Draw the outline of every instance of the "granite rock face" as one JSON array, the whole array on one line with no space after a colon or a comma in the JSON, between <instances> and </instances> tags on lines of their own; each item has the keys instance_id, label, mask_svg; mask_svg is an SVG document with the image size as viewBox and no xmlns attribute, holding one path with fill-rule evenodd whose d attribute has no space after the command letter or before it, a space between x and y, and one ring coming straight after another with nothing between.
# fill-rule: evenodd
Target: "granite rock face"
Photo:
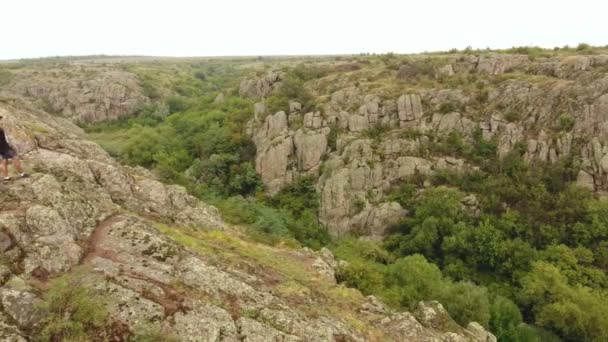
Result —
<instances>
[{"instance_id":1,"label":"granite rock face","mask_svg":"<svg viewBox=\"0 0 608 342\"><path fill-rule=\"evenodd\" d=\"M144 105L151 101L145 94L136 75L120 68L90 64L85 65L74 65L36 70L23 70L14 77L10 89L11 93L26 99L47 112L56 114L76 122L87 123L118 119L134 115Z\"/></svg>"},{"instance_id":2,"label":"granite rock face","mask_svg":"<svg viewBox=\"0 0 608 342\"><path fill-rule=\"evenodd\" d=\"M423 327L410 314L376 310L372 317L358 309L366 301L360 293L336 284L335 271L341 265L328 250L287 249L260 245L239 238L241 233L223 222L216 209L187 194L181 186L161 184L149 171L120 165L97 145L85 140L80 129L70 122L29 107L26 102L9 105L0 102L0 115L5 116L4 127L13 139L31 176L0 184L0 246L4 260L0 268L0 339L18 342L34 340L48 313L41 303L50 280L56 277L82 275L77 284L88 287L108 300L107 307L115 324L122 327L122 339L144 327L153 327L178 341L369 341L393 339L409 336L417 340L439 340L444 333ZM316 172L320 155L303 149L328 149L322 129L302 129L290 140L285 114L277 114L266 119L264 133L259 135L260 141L289 141L287 156L298 162L275 172L279 176L289 171ZM474 337L458 333L466 341L480 341ZM375 322L381 322L387 330L376 328ZM390 206L381 210L392 211L397 209ZM348 295L349 301L343 302L343 295Z\"/></svg>"},{"instance_id":3,"label":"granite rock face","mask_svg":"<svg viewBox=\"0 0 608 342\"><path fill-rule=\"evenodd\" d=\"M397 81L415 85L420 76L452 82L464 77L477 80L477 89L472 90L460 85L427 87L411 87L399 94L381 89L361 85L371 78L385 75L361 72L361 76L335 77L313 82L308 87L322 99L322 111L301 114L299 106L290 106L290 113L268 113L263 99L255 105L257 115L249 122L248 130L258 149L256 167L270 194L278 192L283 186L305 175L317 177L317 189L321 199L319 218L335 236L350 233L379 238L408 213L396 203L386 202L386 195L394 184L406 182L418 175L430 175L442 169L466 170L474 168L465 161L452 156L430 153L427 146L434 141L445 141L454 134L467 143L481 137L496 143L498 157L503 158L516 149L530 162L554 163L571 156L580 161L579 185L601 194L608 192L608 82L605 69L608 64L608 56L557 56L534 60L525 55L488 53L477 55L412 56L393 72ZM329 82L333 87L316 88Z\"/></svg>"},{"instance_id":4,"label":"granite rock face","mask_svg":"<svg viewBox=\"0 0 608 342\"><path fill-rule=\"evenodd\" d=\"M277 89L281 86L281 80L283 76L280 72L271 71L259 79L251 79L245 80L240 83L239 90L239 94L244 97L259 98L267 96L273 91Z\"/></svg>"}]
</instances>

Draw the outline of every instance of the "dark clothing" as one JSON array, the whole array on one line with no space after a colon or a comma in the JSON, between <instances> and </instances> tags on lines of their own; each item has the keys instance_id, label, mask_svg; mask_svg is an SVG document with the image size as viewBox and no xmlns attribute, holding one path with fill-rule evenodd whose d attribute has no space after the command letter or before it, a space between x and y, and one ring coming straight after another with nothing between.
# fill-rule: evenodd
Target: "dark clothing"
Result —
<instances>
[{"instance_id":1,"label":"dark clothing","mask_svg":"<svg viewBox=\"0 0 608 342\"><path fill-rule=\"evenodd\" d=\"M16 154L15 150L11 147L6 138L6 136L3 129L1 127L0 129L0 157L1 155L3 159L10 159L15 158Z\"/></svg>"}]
</instances>

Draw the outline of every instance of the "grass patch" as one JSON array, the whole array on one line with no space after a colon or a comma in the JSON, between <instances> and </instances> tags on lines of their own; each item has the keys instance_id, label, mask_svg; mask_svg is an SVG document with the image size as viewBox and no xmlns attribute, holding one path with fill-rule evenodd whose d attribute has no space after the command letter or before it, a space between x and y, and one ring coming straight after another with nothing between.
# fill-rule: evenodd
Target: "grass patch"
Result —
<instances>
[{"instance_id":1,"label":"grass patch","mask_svg":"<svg viewBox=\"0 0 608 342\"><path fill-rule=\"evenodd\" d=\"M321 315L325 316L340 317L361 333L370 336L383 336L383 333L355 314L365 299L359 291L339 285L332 284L314 270L309 263L311 259L301 255L291 248L284 246L272 247L263 245L247 240L247 236L233 232L211 231L201 231L190 228L180 227L171 227L157 223L156 229L168 236L178 243L204 255L212 255L221 259L223 263L236 266L241 265L243 260L253 261L261 266L264 271L278 276L279 281L274 285L276 292L294 308L313 317ZM257 312L249 311L243 315L253 318L257 317ZM317 305L310 303L311 299L321 304Z\"/></svg>"}]
</instances>

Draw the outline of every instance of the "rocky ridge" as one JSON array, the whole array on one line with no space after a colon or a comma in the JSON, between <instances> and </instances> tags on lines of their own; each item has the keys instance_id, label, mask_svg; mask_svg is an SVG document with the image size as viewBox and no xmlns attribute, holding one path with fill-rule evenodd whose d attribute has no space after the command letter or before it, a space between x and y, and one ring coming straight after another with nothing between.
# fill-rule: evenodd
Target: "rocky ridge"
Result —
<instances>
[{"instance_id":1,"label":"rocky ridge","mask_svg":"<svg viewBox=\"0 0 608 342\"><path fill-rule=\"evenodd\" d=\"M114 65L75 62L68 64L58 64L54 67L24 68L15 69L12 82L5 87L4 91L0 91L0 95L23 97L45 111L63 116L75 122L87 123L118 119L134 115L142 106L150 102L143 89L136 75Z\"/></svg>"},{"instance_id":2,"label":"rocky ridge","mask_svg":"<svg viewBox=\"0 0 608 342\"><path fill-rule=\"evenodd\" d=\"M180 341L374 341L397 340L422 341L493 341L492 336L474 324L466 329L450 324L439 327L423 316L390 310L372 297L365 298L356 291L336 285L333 273L338 264L327 250L318 252L264 246L245 240L237 228L225 225L215 209L188 195L182 187L161 184L146 170L121 166L98 146L84 139L80 129L66 120L49 115L24 102L16 101L11 104L0 103L0 115L4 116L3 124L31 173L30 177L0 184L0 243L3 259L0 269L0 337L7 341L28 341L44 322L45 308L39 305L49 280L61 275L83 273L82 283L107 297L112 320L131 331L152 324ZM434 304L420 303L420 311L436 311L446 321L450 318ZM313 165L316 156L302 156L302 165Z\"/></svg>"},{"instance_id":3,"label":"rocky ridge","mask_svg":"<svg viewBox=\"0 0 608 342\"><path fill-rule=\"evenodd\" d=\"M523 147L526 160L551 164L571 155L581 161L578 185L600 193L608 191L608 139L605 133L608 122L608 55L557 56L532 60L527 55L485 54L479 56L464 55L415 56L390 73L386 82L394 86L387 89L364 86L366 80L387 74L383 69L378 75L360 72L337 76L330 80L321 79L308 85L316 95L326 99L315 112L302 113L300 103L290 103L289 112L269 113L263 99L254 106L254 119L249 122L248 132L257 146L256 169L265 183L267 192L276 193L286 184L303 175L311 175L318 179L317 188L321 196L320 220L328 226L334 236L350 232L375 237L384 236L386 228L408 214L398 203L385 201L385 196L392 184L417 174L427 175L441 169L465 170L473 167L464 160L449 156L429 155L426 149L430 141L445 139L455 132L470 142L478 131L486 139L496 139L498 156L505 157L510 151ZM435 87L416 87L418 78L423 76L440 81L449 86ZM333 90L321 88L323 84L333 84Z\"/></svg>"}]
</instances>

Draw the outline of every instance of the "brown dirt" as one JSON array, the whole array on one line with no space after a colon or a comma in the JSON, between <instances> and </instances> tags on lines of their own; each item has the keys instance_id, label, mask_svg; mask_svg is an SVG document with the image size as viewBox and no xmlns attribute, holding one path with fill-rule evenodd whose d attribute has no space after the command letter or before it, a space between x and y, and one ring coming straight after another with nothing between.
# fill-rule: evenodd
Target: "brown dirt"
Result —
<instances>
[{"instance_id":1,"label":"brown dirt","mask_svg":"<svg viewBox=\"0 0 608 342\"><path fill-rule=\"evenodd\" d=\"M89 239L87 249L85 254L80 264L86 264L90 262L93 258L98 257L107 259L111 260L115 260L115 252L106 249L101 246L101 243L104 239L109 228L113 225L126 219L120 215L113 215L100 223L94 230L91 235Z\"/></svg>"},{"instance_id":2,"label":"brown dirt","mask_svg":"<svg viewBox=\"0 0 608 342\"><path fill-rule=\"evenodd\" d=\"M164 296L155 295L149 292L141 293L142 297L148 299L157 303L163 307L165 316L168 317L173 316L176 312L185 310L183 306L185 295L167 284L130 270L129 267L121 268L121 275L131 278L141 280L155 285L161 288L164 292ZM96 257L107 259L120 264L116 252L103 247L103 242L109 230L113 225L127 219L119 214L110 217L103 221L95 228L88 241L87 250L82 260L81 264L88 264Z\"/></svg>"},{"instance_id":3,"label":"brown dirt","mask_svg":"<svg viewBox=\"0 0 608 342\"><path fill-rule=\"evenodd\" d=\"M186 297L184 293L180 292L170 285L161 282L143 275L130 271L123 271L122 274L128 277L151 283L161 288L164 292L164 296L155 295L149 292L141 293L142 297L150 300L162 306L164 310L165 317L172 317L177 311L185 312L184 302Z\"/></svg>"}]
</instances>

